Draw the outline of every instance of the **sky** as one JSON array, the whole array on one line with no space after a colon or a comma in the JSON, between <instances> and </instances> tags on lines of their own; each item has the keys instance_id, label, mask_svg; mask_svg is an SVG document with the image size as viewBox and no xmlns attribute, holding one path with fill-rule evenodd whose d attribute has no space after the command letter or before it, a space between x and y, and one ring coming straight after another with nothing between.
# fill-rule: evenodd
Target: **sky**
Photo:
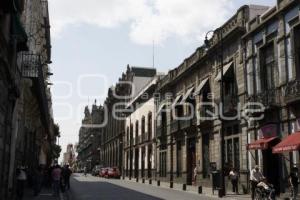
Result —
<instances>
[{"instance_id":1,"label":"sky","mask_svg":"<svg viewBox=\"0 0 300 200\"><path fill-rule=\"evenodd\" d=\"M176 68L181 62L203 44L205 33L216 28L225 22L233 15L239 7L245 4L256 4L274 6L277 0L143 0L49 0L50 17L52 41L52 62L51 69L54 74L51 79L53 84L52 88L54 119L59 124L61 132L60 143L65 151L67 144L77 142L84 108L87 105L91 106L96 101L97 105L102 104L107 94L107 88L114 84L126 69L127 63L131 66L153 67L153 45L154 47L154 66L158 71L167 73L171 69Z\"/></svg>"}]
</instances>

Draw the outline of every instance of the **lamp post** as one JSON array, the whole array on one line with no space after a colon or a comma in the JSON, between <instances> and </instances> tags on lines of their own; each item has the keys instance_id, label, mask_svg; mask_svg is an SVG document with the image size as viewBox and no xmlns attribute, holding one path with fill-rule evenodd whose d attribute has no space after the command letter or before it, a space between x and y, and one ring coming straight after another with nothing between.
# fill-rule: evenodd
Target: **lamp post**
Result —
<instances>
[{"instance_id":1,"label":"lamp post","mask_svg":"<svg viewBox=\"0 0 300 200\"><path fill-rule=\"evenodd\" d=\"M205 40L204 42L207 48L211 47L210 46L210 43L208 39L208 34L211 33L218 33L219 35L220 49L219 56L221 64L221 71L220 90L220 104L221 108L220 110L219 119L221 123L220 136L221 140L220 144L221 154L221 164L220 168L221 174L221 188L219 191L219 197L221 197L225 196L226 192L225 187L225 173L224 175L225 154L224 143L225 145L224 135L223 120L222 116L224 116L224 96L223 91L224 93L223 86L223 68L224 64L223 51L224 46L223 41L223 37L222 30L218 29L216 31L212 30L206 33Z\"/></svg>"}]
</instances>

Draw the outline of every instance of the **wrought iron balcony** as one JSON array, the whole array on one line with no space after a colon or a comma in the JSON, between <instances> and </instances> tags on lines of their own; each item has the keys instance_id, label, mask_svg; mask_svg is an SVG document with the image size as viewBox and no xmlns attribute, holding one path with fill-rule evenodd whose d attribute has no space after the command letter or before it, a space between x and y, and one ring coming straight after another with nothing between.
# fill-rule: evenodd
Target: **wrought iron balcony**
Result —
<instances>
[{"instance_id":1,"label":"wrought iron balcony","mask_svg":"<svg viewBox=\"0 0 300 200\"><path fill-rule=\"evenodd\" d=\"M267 108L273 106L277 106L278 103L277 100L278 91L274 88L275 89L271 89L265 90L256 95L255 96L255 101L262 104Z\"/></svg>"},{"instance_id":2,"label":"wrought iron balcony","mask_svg":"<svg viewBox=\"0 0 300 200\"><path fill-rule=\"evenodd\" d=\"M156 135L159 139L160 138L166 135L166 126L164 125L162 126L158 126L157 129Z\"/></svg>"},{"instance_id":3,"label":"wrought iron balcony","mask_svg":"<svg viewBox=\"0 0 300 200\"><path fill-rule=\"evenodd\" d=\"M174 133L180 130L179 127L179 121L177 120L173 120L170 125L170 132L173 133Z\"/></svg>"},{"instance_id":4,"label":"wrought iron balcony","mask_svg":"<svg viewBox=\"0 0 300 200\"><path fill-rule=\"evenodd\" d=\"M289 82L286 87L284 95L284 99L287 104L293 103L299 101L300 101L300 80L294 80L296 81Z\"/></svg>"},{"instance_id":5,"label":"wrought iron balcony","mask_svg":"<svg viewBox=\"0 0 300 200\"><path fill-rule=\"evenodd\" d=\"M26 52L22 52L19 56L19 65L21 66L22 76L26 78L38 78L39 74L39 68L41 68L42 67L41 62L40 55Z\"/></svg>"},{"instance_id":6,"label":"wrought iron balcony","mask_svg":"<svg viewBox=\"0 0 300 200\"><path fill-rule=\"evenodd\" d=\"M180 120L179 119L179 123L180 129L184 130L185 129L190 128L192 124L190 123L192 122L190 118L188 117L185 118Z\"/></svg>"},{"instance_id":7,"label":"wrought iron balcony","mask_svg":"<svg viewBox=\"0 0 300 200\"><path fill-rule=\"evenodd\" d=\"M207 121L208 118L212 118L213 116L209 114L213 111L213 108L210 106L201 106L199 110L200 118L200 122L205 121Z\"/></svg>"},{"instance_id":8,"label":"wrought iron balcony","mask_svg":"<svg viewBox=\"0 0 300 200\"><path fill-rule=\"evenodd\" d=\"M224 107L224 113L226 113L236 111L238 100L237 101L237 96L235 95L226 95L225 97L224 95L224 100L223 105L224 103L223 109Z\"/></svg>"}]
</instances>

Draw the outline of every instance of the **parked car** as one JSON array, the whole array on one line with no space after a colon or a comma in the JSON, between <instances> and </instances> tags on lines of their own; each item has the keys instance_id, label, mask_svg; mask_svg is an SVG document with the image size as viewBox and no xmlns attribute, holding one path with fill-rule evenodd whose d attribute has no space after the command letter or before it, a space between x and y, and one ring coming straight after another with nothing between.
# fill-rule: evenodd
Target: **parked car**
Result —
<instances>
[{"instance_id":1,"label":"parked car","mask_svg":"<svg viewBox=\"0 0 300 200\"><path fill-rule=\"evenodd\" d=\"M121 174L118 168L116 167L111 167L113 168L108 168L108 178L120 178L121 176Z\"/></svg>"},{"instance_id":2,"label":"parked car","mask_svg":"<svg viewBox=\"0 0 300 200\"><path fill-rule=\"evenodd\" d=\"M92 173L90 173L94 176L98 176L99 174L99 172L102 166L98 165L97 165L92 169Z\"/></svg>"},{"instance_id":3,"label":"parked car","mask_svg":"<svg viewBox=\"0 0 300 200\"><path fill-rule=\"evenodd\" d=\"M108 168L101 168L99 172L99 176L102 177L108 178Z\"/></svg>"}]
</instances>

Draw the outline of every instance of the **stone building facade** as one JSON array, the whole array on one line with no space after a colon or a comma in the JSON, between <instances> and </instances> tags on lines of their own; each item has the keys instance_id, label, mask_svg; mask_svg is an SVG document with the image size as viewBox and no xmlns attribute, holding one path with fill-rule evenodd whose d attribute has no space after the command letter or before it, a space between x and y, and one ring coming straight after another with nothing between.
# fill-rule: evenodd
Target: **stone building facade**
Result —
<instances>
[{"instance_id":1,"label":"stone building facade","mask_svg":"<svg viewBox=\"0 0 300 200\"><path fill-rule=\"evenodd\" d=\"M96 103L92 105L92 110L88 109L88 105L85 109L85 115L82 121L82 125L79 131L79 141L76 150L78 152L77 161L77 168L82 170L85 166L89 171L92 170L95 165L103 165L102 161L100 158L100 147L102 136L104 132L104 128L103 128L102 124L104 120L104 110L103 106L97 106Z\"/></svg>"},{"instance_id":2,"label":"stone building facade","mask_svg":"<svg viewBox=\"0 0 300 200\"><path fill-rule=\"evenodd\" d=\"M128 110L130 110L128 115L126 118L125 126L124 145L124 162L123 169L124 167L123 175L129 178L146 179L150 179L156 177L156 154L155 131L155 111L156 107L155 102L155 97L154 93L159 76L155 76L127 105Z\"/></svg>"},{"instance_id":3,"label":"stone building facade","mask_svg":"<svg viewBox=\"0 0 300 200\"><path fill-rule=\"evenodd\" d=\"M12 198L15 193L16 171L16 167L21 166L27 166L29 174L39 165L46 166L51 164L53 157L52 148L55 144L56 140L56 135L54 135L51 93L48 84L50 74L48 65L51 61L50 28L49 24L48 1L38 1L5 0L0 2L0 42L1 59L0 88L1 93L0 102L1 102L0 111L0 199L7 199Z\"/></svg>"},{"instance_id":4,"label":"stone building facade","mask_svg":"<svg viewBox=\"0 0 300 200\"><path fill-rule=\"evenodd\" d=\"M124 72L116 85L110 88L109 88L107 97L104 103L105 115L105 122L104 133L102 136L100 151L104 166L111 167L117 167L121 170L123 166L123 138L125 134L125 118L123 112L130 100L133 97L148 83L156 73L155 69L139 67L131 67L128 65L125 74Z\"/></svg>"},{"instance_id":5,"label":"stone building facade","mask_svg":"<svg viewBox=\"0 0 300 200\"><path fill-rule=\"evenodd\" d=\"M287 180L291 168L295 166L299 167L299 155L297 152L289 153L284 153L282 157L281 155L272 153L272 148L282 139L300 130L299 117L299 94L300 32L300 22L299 18L300 10L300 5L299 1L293 1L277 0L277 6L270 9L262 15L248 22L247 29L247 34L242 38L245 45L244 60L247 93L244 100L258 102L264 105L265 110L252 116L253 118L260 114L263 115L262 119L252 121L247 125L248 157L249 168L256 164L260 166L268 180L274 184L277 191L283 192L288 185ZM259 141L262 145L256 145Z\"/></svg>"},{"instance_id":6,"label":"stone building facade","mask_svg":"<svg viewBox=\"0 0 300 200\"><path fill-rule=\"evenodd\" d=\"M243 57L243 37L246 33L247 23L266 11L269 7L261 6L243 6L222 26L212 32L212 36L205 46L200 47L178 67L170 71L158 84L157 90L161 97L157 103L157 178L161 180L190 185L194 184L211 187L211 171L221 170L221 159L223 159L224 167L224 175L227 175L229 168L236 168L240 173L240 184L247 189L249 168L246 154L247 136L247 121L238 115L245 103L245 87ZM223 130L224 138L224 157L221 153L221 130ZM194 179L195 175L194 171L197 171L197 180ZM224 116L220 117L221 112ZM223 85L221 80L223 76Z\"/></svg>"}]
</instances>

